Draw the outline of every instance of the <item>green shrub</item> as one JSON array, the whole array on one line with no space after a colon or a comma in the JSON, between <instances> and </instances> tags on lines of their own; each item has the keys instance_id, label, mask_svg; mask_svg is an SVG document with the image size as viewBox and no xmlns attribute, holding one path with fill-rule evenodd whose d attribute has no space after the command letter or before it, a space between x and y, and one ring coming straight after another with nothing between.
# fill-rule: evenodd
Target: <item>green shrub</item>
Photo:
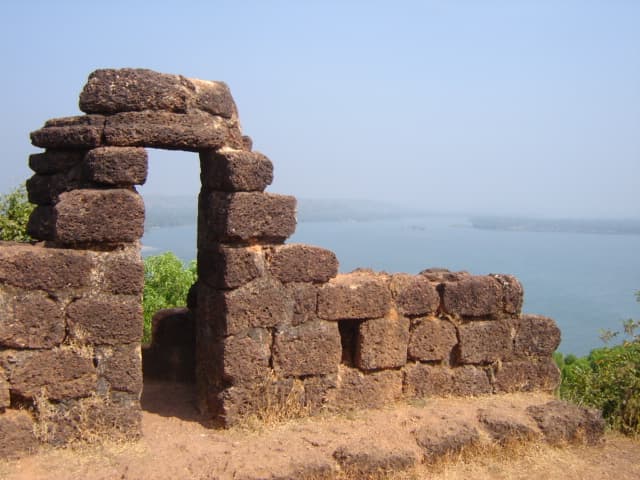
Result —
<instances>
[{"instance_id":1,"label":"green shrub","mask_svg":"<svg viewBox=\"0 0 640 480\"><path fill-rule=\"evenodd\" d=\"M0 240L9 241L29 241L30 237L26 232L27 222L35 206L29 202L25 186L21 185L9 194L0 195Z\"/></svg>"},{"instance_id":2,"label":"green shrub","mask_svg":"<svg viewBox=\"0 0 640 480\"><path fill-rule=\"evenodd\" d=\"M185 306L189 289L197 279L197 269L195 260L185 266L177 256L170 251L160 255L147 257L144 261L145 279L143 296L144 326L143 343L148 343L151 339L151 321L154 314L161 309Z\"/></svg>"},{"instance_id":3,"label":"green shrub","mask_svg":"<svg viewBox=\"0 0 640 480\"><path fill-rule=\"evenodd\" d=\"M624 332L627 338L619 345L594 349L588 356L579 358L572 355L564 356L558 353L553 356L562 372L562 379L559 392L561 398L580 404L600 409L609 425L625 434L640 435L640 336L635 333L640 324L640 322L629 320L624 323ZM618 332L605 332L604 338L609 340L617 336Z\"/></svg>"}]
</instances>

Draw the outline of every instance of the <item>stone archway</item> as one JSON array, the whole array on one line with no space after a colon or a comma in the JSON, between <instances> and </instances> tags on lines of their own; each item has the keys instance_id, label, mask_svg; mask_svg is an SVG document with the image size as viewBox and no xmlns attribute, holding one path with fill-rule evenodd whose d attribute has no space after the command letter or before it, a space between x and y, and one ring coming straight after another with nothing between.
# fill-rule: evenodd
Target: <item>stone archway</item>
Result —
<instances>
[{"instance_id":1,"label":"stone archway","mask_svg":"<svg viewBox=\"0 0 640 480\"><path fill-rule=\"evenodd\" d=\"M366 269L339 275L336 255L323 248L283 243L295 230L296 198L264 192L274 176L270 159L251 149L251 142L240 130L235 104L226 85L139 69L123 69L92 72L80 96L81 116L51 120L31 135L32 143L46 152L30 156L30 167L37 173L28 181L29 198L38 205L29 222L29 233L43 243L31 245L0 243L0 304L5 312L0 329L0 433L10 432L13 451L25 450L36 441L63 443L91 428L136 435L140 433L142 293L143 273L139 240L143 232L144 205L134 186L145 181L147 169L146 147L198 151L202 168L198 211L198 283L192 304L196 320L196 377L200 411L229 425L249 414L294 403L311 413L323 408L378 407L405 397L437 395L476 395L510 391L551 390L557 385L558 371L550 356L559 343L559 331L551 318L521 314L523 288L512 275L477 276L432 268L417 275L377 273Z\"/></svg>"}]
</instances>

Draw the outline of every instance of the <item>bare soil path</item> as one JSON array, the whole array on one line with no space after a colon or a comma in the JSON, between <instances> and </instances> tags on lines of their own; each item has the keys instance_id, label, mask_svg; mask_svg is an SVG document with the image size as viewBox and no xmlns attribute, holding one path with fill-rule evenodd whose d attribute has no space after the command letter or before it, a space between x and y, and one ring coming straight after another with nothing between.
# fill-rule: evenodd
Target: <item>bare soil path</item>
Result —
<instances>
[{"instance_id":1,"label":"bare soil path","mask_svg":"<svg viewBox=\"0 0 640 480\"><path fill-rule=\"evenodd\" d=\"M272 425L254 425L228 430L211 429L201 423L194 407L193 387L177 384L145 384L142 440L131 443L106 442L99 445L85 445L62 449L44 449L31 457L0 463L0 477L8 480L69 479L247 479L350 478L369 478L367 474L348 472L340 467L350 462L388 468L404 468L401 472L382 475L374 478L415 479L427 478L446 479L640 479L640 442L608 433L603 445L552 447L537 441L505 448L478 449L450 457L433 465L422 464L423 453L411 435L416 429L442 417L465 421L475 419L479 408L519 411L531 402L544 403L550 399L544 395L513 395L462 400L456 399L430 400L410 405L400 404L386 409L341 415L329 415Z\"/></svg>"}]
</instances>

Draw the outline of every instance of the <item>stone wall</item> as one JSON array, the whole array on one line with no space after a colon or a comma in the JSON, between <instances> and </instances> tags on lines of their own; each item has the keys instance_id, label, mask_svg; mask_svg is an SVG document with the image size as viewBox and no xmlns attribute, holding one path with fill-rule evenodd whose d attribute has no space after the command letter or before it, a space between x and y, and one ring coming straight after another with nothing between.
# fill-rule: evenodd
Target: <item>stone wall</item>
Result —
<instances>
[{"instance_id":1,"label":"stone wall","mask_svg":"<svg viewBox=\"0 0 640 480\"><path fill-rule=\"evenodd\" d=\"M135 436L140 433L141 354L139 344L142 331L141 297L143 277L139 240L143 232L144 204L134 187L147 179L147 147L194 151L200 155L201 183L198 211L198 280L183 318L195 319L195 338L181 345L195 344L195 375L201 412L229 426L249 414L297 403L312 412L325 408L377 407L404 397L436 395L475 395L510 391L551 390L558 382L558 372L550 357L559 342L559 332L552 319L520 313L523 291L519 282L510 275L477 276L434 269L415 275L376 273L365 269L340 275L335 254L319 247L283 243L295 231L296 198L264 192L273 179L273 165L265 155L252 151L250 138L242 135L235 106L227 85L138 69L123 69L92 72L80 96L81 116L49 120L30 136L33 144L46 150L30 157L29 164L35 174L26 182L30 200L37 205L27 228L39 244L0 244L0 433L8 439L0 456L31 448L40 441L61 443L103 430ZM157 368L162 361L160 339L148 359Z\"/></svg>"}]
</instances>

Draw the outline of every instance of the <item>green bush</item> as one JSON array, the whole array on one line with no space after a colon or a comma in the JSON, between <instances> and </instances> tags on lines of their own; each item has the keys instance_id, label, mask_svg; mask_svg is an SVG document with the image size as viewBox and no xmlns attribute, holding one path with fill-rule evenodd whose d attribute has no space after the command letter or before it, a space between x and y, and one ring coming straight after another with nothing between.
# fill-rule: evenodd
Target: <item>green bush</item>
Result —
<instances>
[{"instance_id":1,"label":"green bush","mask_svg":"<svg viewBox=\"0 0 640 480\"><path fill-rule=\"evenodd\" d=\"M621 344L595 349L586 357L577 358L572 355L563 356L557 352L554 357L562 373L562 379L559 392L561 398L580 404L600 409L609 425L625 434L640 435L640 336L635 333L640 326L640 322L629 320L624 323L624 331L626 338ZM603 337L609 340L617 336L618 332L604 332Z\"/></svg>"},{"instance_id":2,"label":"green bush","mask_svg":"<svg viewBox=\"0 0 640 480\"><path fill-rule=\"evenodd\" d=\"M144 262L145 278L143 296L144 326L143 344L151 341L151 321L154 314L161 309L185 306L189 290L197 278L197 269L195 260L186 265L172 252L167 252L163 254L145 258Z\"/></svg>"},{"instance_id":3,"label":"green bush","mask_svg":"<svg viewBox=\"0 0 640 480\"><path fill-rule=\"evenodd\" d=\"M29 217L36 206L28 202L28 198L25 186L21 185L10 193L0 196L0 240L9 241L29 241L30 237L26 232L26 228Z\"/></svg>"}]
</instances>

